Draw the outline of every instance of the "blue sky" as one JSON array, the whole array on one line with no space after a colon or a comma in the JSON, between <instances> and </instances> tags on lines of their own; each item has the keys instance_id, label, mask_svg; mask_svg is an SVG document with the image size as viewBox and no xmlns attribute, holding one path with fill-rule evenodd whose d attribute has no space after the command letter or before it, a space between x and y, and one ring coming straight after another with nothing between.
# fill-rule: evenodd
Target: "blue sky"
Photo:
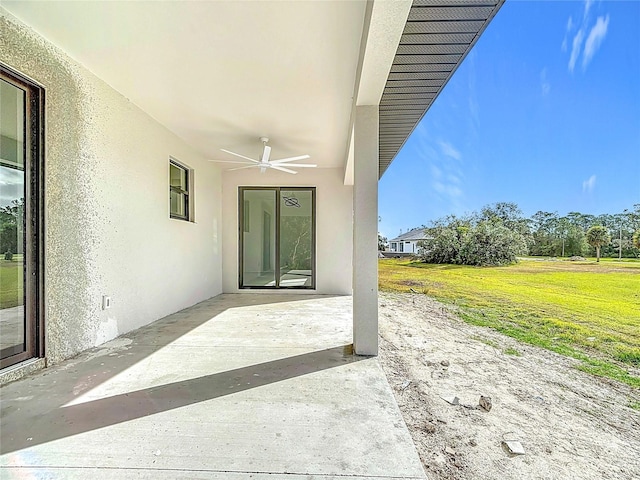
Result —
<instances>
[{"instance_id":1,"label":"blue sky","mask_svg":"<svg viewBox=\"0 0 640 480\"><path fill-rule=\"evenodd\" d=\"M379 231L391 239L404 231L448 214L461 214L479 209L484 205L501 201L517 203L527 217L541 210L565 214L571 211L594 214L620 212L640 202L640 1L507 1L439 96L379 182Z\"/></svg>"}]
</instances>

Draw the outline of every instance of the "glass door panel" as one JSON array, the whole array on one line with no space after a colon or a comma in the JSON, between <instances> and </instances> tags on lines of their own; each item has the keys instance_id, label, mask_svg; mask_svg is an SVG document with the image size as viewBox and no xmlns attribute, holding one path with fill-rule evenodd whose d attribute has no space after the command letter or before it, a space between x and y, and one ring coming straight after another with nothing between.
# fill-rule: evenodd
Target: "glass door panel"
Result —
<instances>
[{"instance_id":1,"label":"glass door panel","mask_svg":"<svg viewBox=\"0 0 640 480\"><path fill-rule=\"evenodd\" d=\"M239 288L315 288L315 187L239 187L240 268Z\"/></svg>"},{"instance_id":2,"label":"glass door panel","mask_svg":"<svg viewBox=\"0 0 640 480\"><path fill-rule=\"evenodd\" d=\"M25 116L26 91L0 79L0 360L25 352L27 348L27 330L25 321L24 294L24 260L25 190Z\"/></svg>"},{"instance_id":3,"label":"glass door panel","mask_svg":"<svg viewBox=\"0 0 640 480\"><path fill-rule=\"evenodd\" d=\"M280 236L279 240L280 252L280 270L279 287L312 287L313 253L313 211L312 192L308 190L282 190L280 192Z\"/></svg>"},{"instance_id":4,"label":"glass door panel","mask_svg":"<svg viewBox=\"0 0 640 480\"><path fill-rule=\"evenodd\" d=\"M276 287L276 281L276 194L276 190L247 189L241 191L241 206L240 215L242 255L241 260L241 287Z\"/></svg>"}]
</instances>

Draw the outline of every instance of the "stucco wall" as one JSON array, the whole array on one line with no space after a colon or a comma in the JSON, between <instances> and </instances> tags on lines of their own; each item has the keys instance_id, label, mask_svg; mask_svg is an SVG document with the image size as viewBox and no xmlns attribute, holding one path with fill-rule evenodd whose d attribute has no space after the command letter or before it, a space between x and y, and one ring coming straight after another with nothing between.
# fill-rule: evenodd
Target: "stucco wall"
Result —
<instances>
[{"instance_id":1,"label":"stucco wall","mask_svg":"<svg viewBox=\"0 0 640 480\"><path fill-rule=\"evenodd\" d=\"M352 294L352 264L353 212L352 203L353 187L343 185L344 173L342 169L332 168L328 169L318 168L316 169L302 169L295 175L268 170L262 175L258 169L235 171L224 171L222 175L223 207L223 220L225 228L222 234L223 262L223 292L228 293L243 291L238 289L238 186L295 186L316 187L316 289L312 292L323 294ZM285 290L286 293L298 292L309 294L310 290ZM253 294L261 290L251 290Z\"/></svg>"},{"instance_id":2,"label":"stucco wall","mask_svg":"<svg viewBox=\"0 0 640 480\"><path fill-rule=\"evenodd\" d=\"M0 9L0 61L44 85L46 98L45 203L45 345L48 362L53 363L221 292L221 182L219 170L152 118L51 44ZM195 223L169 219L168 164L170 155L195 170ZM106 311L101 309L102 294L111 296L113 306Z\"/></svg>"}]
</instances>

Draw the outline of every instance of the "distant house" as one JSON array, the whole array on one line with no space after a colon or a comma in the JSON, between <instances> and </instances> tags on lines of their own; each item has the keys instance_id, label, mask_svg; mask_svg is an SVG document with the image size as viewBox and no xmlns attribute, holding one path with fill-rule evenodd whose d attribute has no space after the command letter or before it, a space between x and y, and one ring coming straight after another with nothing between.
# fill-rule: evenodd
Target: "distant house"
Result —
<instances>
[{"instance_id":1,"label":"distant house","mask_svg":"<svg viewBox=\"0 0 640 480\"><path fill-rule=\"evenodd\" d=\"M418 242L425 240L427 237L424 228L415 228L389 241L390 252L409 254L417 254L419 249Z\"/></svg>"}]
</instances>

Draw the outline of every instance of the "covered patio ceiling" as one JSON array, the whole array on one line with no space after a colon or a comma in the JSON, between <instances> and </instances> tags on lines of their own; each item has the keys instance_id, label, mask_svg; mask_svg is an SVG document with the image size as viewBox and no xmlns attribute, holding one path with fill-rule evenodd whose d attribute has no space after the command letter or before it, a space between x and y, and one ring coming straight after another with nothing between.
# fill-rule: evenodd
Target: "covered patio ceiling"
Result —
<instances>
[{"instance_id":1,"label":"covered patio ceiling","mask_svg":"<svg viewBox=\"0 0 640 480\"><path fill-rule=\"evenodd\" d=\"M384 172L419 121L505 0L420 0L399 2L333 1L261 2L190 2L24 1L3 0L0 5L59 47L209 159L232 160L222 147L257 159L263 149L258 137L269 136L273 159L308 153L320 167L340 167L347 169L353 106L360 100L363 83L381 85L369 98L380 102L380 176ZM362 68L366 58L386 49L392 52L374 62L377 68Z\"/></svg>"}]
</instances>

